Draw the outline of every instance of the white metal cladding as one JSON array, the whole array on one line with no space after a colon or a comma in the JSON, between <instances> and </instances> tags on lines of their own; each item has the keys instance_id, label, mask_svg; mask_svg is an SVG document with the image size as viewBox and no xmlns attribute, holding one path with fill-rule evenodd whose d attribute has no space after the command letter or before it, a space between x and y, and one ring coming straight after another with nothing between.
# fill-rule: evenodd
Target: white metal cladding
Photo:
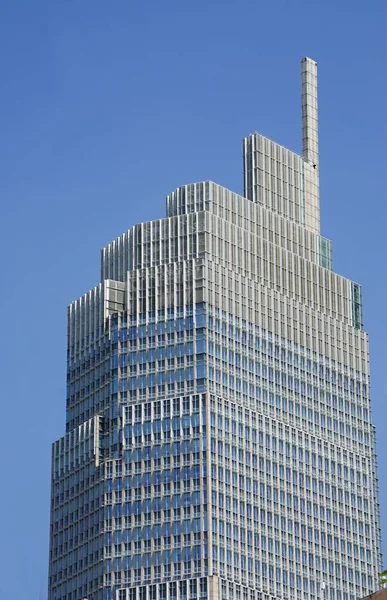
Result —
<instances>
[{"instance_id":1,"label":"white metal cladding","mask_svg":"<svg viewBox=\"0 0 387 600\"><path fill-rule=\"evenodd\" d=\"M210 182L192 185L192 205L202 207L202 202L195 197L205 189L208 210L176 216L138 225L107 246L102 252L102 263L101 270L105 278L123 281L126 277L126 267L129 271L197 258L210 257L214 261L260 283L264 283L285 295L351 325L353 317L351 293L351 281L319 265L320 236L278 215ZM181 190L175 193L178 213Z\"/></svg>"}]
</instances>

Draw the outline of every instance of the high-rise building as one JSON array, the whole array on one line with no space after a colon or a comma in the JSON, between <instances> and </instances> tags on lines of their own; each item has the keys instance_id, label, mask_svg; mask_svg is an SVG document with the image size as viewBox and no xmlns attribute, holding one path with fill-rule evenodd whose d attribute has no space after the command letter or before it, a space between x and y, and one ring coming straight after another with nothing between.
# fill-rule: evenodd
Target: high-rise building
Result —
<instances>
[{"instance_id":1,"label":"high-rise building","mask_svg":"<svg viewBox=\"0 0 387 600\"><path fill-rule=\"evenodd\" d=\"M377 588L378 572L382 569L374 429L371 423L367 334L363 331L361 286L333 272L331 242L320 235L317 97L317 68L314 60L302 60L302 152L300 156L257 133L244 139L244 197L209 181L182 186L167 197L166 218L138 224L104 248L101 257L101 283L69 306L66 435L53 444L49 600L317 600L357 600Z\"/></svg>"}]
</instances>

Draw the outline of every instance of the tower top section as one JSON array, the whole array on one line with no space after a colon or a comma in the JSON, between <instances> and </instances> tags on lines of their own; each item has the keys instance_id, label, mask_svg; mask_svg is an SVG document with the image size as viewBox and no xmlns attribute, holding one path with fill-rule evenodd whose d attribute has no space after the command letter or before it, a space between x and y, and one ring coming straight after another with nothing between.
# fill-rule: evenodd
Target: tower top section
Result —
<instances>
[{"instance_id":1,"label":"tower top section","mask_svg":"<svg viewBox=\"0 0 387 600\"><path fill-rule=\"evenodd\" d=\"M318 144L317 87L317 63L308 57L301 60L302 146L302 152L298 155L258 133L251 134L243 140L244 174L244 195L253 202L264 205L268 209L302 225L314 233L320 234L319 171Z\"/></svg>"}]
</instances>

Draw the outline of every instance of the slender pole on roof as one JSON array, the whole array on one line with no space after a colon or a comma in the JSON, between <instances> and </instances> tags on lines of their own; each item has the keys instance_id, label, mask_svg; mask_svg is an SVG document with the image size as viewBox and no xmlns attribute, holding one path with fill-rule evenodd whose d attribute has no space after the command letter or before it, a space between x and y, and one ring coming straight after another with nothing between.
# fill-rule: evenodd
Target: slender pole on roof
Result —
<instances>
[{"instance_id":1,"label":"slender pole on roof","mask_svg":"<svg viewBox=\"0 0 387 600\"><path fill-rule=\"evenodd\" d=\"M305 160L316 168L318 168L319 162L318 137L318 113L317 90L317 63L313 60L307 57L302 59L301 64L301 88L302 110L302 146L303 156Z\"/></svg>"}]
</instances>

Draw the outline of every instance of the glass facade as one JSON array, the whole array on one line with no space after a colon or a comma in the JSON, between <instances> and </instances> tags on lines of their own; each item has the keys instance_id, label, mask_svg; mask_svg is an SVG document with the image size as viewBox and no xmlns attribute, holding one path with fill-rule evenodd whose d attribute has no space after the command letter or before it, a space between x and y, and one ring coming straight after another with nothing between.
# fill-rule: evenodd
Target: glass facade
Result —
<instances>
[{"instance_id":1,"label":"glass facade","mask_svg":"<svg viewBox=\"0 0 387 600\"><path fill-rule=\"evenodd\" d=\"M363 328L361 286L333 272L331 242L319 234L318 161L316 139L314 105L307 97L303 106L304 157L300 157L256 133L244 140L245 198L208 181L182 187L167 197L167 218L137 225L101 250L101 283L68 307L66 434L53 445L50 544L49 600L316 600L356 600L376 588L381 563L375 434L370 415L368 340ZM307 90L316 64L303 62L303 81Z\"/></svg>"}]
</instances>

